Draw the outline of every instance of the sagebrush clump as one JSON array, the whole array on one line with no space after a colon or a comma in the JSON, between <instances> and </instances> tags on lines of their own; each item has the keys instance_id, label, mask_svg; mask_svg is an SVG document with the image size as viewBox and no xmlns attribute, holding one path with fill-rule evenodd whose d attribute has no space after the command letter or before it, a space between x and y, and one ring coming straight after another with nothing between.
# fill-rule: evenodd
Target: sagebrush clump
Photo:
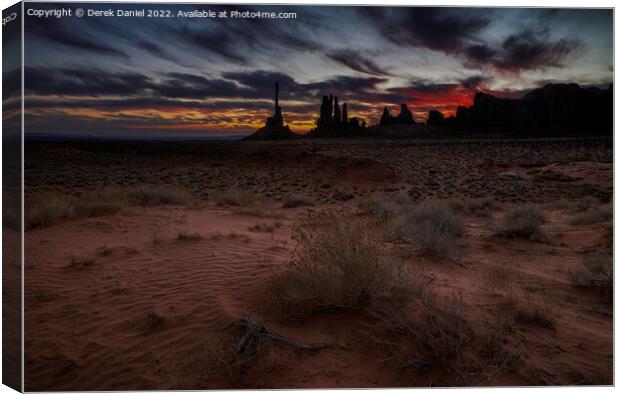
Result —
<instances>
[{"instance_id":1,"label":"sagebrush clump","mask_svg":"<svg viewBox=\"0 0 620 394\"><path fill-rule=\"evenodd\" d=\"M288 264L287 268L275 276L270 285L269 291L272 305L280 318L287 320L302 320L314 313L341 310L357 310L368 304L371 300L386 284L381 244L365 221L329 219L301 226L296 232L295 239L298 243L296 258Z\"/></svg>"},{"instance_id":2,"label":"sagebrush clump","mask_svg":"<svg viewBox=\"0 0 620 394\"><path fill-rule=\"evenodd\" d=\"M49 226L65 219L84 217L92 217L115 214L125 208L161 205L191 205L197 202L197 198L188 190L181 188L164 185L140 185L136 186L104 190L100 192L88 192L78 196L55 192L36 193L26 197L25 206L25 229Z\"/></svg>"},{"instance_id":3,"label":"sagebrush clump","mask_svg":"<svg viewBox=\"0 0 620 394\"><path fill-rule=\"evenodd\" d=\"M585 269L583 269L569 272L569 279L575 286L584 287L599 287L604 290L606 297L610 303L613 299L613 259L610 255L601 254L599 255L591 256L584 260L583 265Z\"/></svg>"},{"instance_id":4,"label":"sagebrush clump","mask_svg":"<svg viewBox=\"0 0 620 394\"><path fill-rule=\"evenodd\" d=\"M545 216L542 210L533 206L526 206L524 207L517 207L510 210L505 214L497 229L497 234L504 237L519 238L534 238L541 235L540 226L546 222Z\"/></svg>"},{"instance_id":5,"label":"sagebrush clump","mask_svg":"<svg viewBox=\"0 0 620 394\"><path fill-rule=\"evenodd\" d=\"M440 201L429 201L416 206L406 213L398 228L398 234L404 239L412 242L418 245L423 252L435 258L450 258L454 257L458 248L458 239L463 236L465 229L463 218L455 212L453 208L448 204Z\"/></svg>"}]
</instances>

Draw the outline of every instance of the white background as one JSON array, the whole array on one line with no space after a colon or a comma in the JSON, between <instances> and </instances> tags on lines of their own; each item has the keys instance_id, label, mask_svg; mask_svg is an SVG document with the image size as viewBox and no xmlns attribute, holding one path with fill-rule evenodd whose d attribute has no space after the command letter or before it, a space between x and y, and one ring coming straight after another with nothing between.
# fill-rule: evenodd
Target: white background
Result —
<instances>
[{"instance_id":1,"label":"white background","mask_svg":"<svg viewBox=\"0 0 620 394\"><path fill-rule=\"evenodd\" d=\"M413 1L391 0L384 2L378 1L344 0L283 1L279 0L263 1L249 0L243 1L229 0L227 1L192 1L208 4L317 4L333 5L337 4L362 5L366 4L383 5L406 5L410 6L433 5L445 6L530 7L571 7L575 8L584 7L588 8L599 7L609 8L616 6L613 1L590 0L586 1L572 0L555 1L543 0L524 0L504 2L486 0L468 1L459 0L433 1ZM543 388L496 388L430 389L382 389L373 391L380 393L400 394L413 392L422 394L431 393L445 393L466 392L471 393L482 392L492 394L503 392L512 393L568 393L575 394L584 392L589 393L609 393L616 390L612 387L548 387ZM359 392L359 390L303 390L314 392L335 392L344 394ZM167 0L169 1L151 0L149 1L137 1L144 3L184 3L183 1ZM12 0L0 0L3 10L16 2ZM0 386L0 394L14 393L14 391L4 386ZM614 107L614 119L617 119L619 104L615 100ZM614 361L618 351L618 344L614 339ZM614 28L614 43L618 41L618 31ZM614 65L618 63L618 54L614 49ZM614 213L618 200L618 195L614 193ZM618 309L616 302L614 313L614 328ZM614 170L614 190L616 190L617 180L617 175ZM614 238L614 250L617 250L618 238ZM614 363L614 375L617 376L618 365ZM614 144L614 169L616 163L615 146ZM123 3L123 1L106 1L110 3ZM226 391L226 393L239 393L239 391ZM614 92L616 91L615 76L614 74ZM246 390L241 393L259 392ZM73 2L78 3L81 1L63 1L67 3ZM616 134L616 127L614 127L614 139ZM614 11L614 27L616 18ZM617 258L613 260L616 266ZM3 153L0 149L0 158ZM0 301L2 296L0 291Z\"/></svg>"}]
</instances>

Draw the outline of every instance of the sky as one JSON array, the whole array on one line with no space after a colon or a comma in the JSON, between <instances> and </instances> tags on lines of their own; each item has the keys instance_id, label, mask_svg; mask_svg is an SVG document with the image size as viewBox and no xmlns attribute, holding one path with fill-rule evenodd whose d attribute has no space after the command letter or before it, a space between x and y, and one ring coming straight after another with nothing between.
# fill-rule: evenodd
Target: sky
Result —
<instances>
[{"instance_id":1,"label":"sky","mask_svg":"<svg viewBox=\"0 0 620 394\"><path fill-rule=\"evenodd\" d=\"M370 124L376 123L385 105L395 113L402 102L408 105L417 120L424 121L431 108L450 116L459 105L470 106L475 92L482 91L501 97L518 97L533 89L552 82L574 82L583 85L606 86L613 81L613 15L611 10L520 8L468 8L180 5L58 4L26 3L26 9L81 8L95 10L168 10L174 18L116 17L25 17L25 96L27 133L114 136L228 136L249 134L264 125L265 118L273 113L273 83L280 83L280 102L285 122L293 131L303 133L315 126L322 95L338 95L340 103L348 102L349 117L357 116ZM231 11L260 11L296 13L295 19L230 18ZM178 18L178 11L228 11L229 18Z\"/></svg>"}]
</instances>

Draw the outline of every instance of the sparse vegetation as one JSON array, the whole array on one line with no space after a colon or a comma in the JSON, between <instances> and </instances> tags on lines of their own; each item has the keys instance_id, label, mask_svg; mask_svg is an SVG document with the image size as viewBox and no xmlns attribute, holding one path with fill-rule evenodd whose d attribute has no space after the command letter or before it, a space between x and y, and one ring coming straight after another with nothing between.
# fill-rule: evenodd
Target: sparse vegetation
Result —
<instances>
[{"instance_id":1,"label":"sparse vegetation","mask_svg":"<svg viewBox=\"0 0 620 394\"><path fill-rule=\"evenodd\" d=\"M599 287L604 290L608 301L613 301L613 260L611 256L602 254L589 257L583 263L585 269L569 272L569 280L576 286L585 287Z\"/></svg>"},{"instance_id":2,"label":"sparse vegetation","mask_svg":"<svg viewBox=\"0 0 620 394\"><path fill-rule=\"evenodd\" d=\"M540 226L545 223L546 220L543 212L538 208L534 206L526 206L522 207L517 207L510 210L505 214L497 229L497 234L504 237L510 237L533 238L540 235Z\"/></svg>"},{"instance_id":3,"label":"sparse vegetation","mask_svg":"<svg viewBox=\"0 0 620 394\"><path fill-rule=\"evenodd\" d=\"M141 330L143 334L147 334L157 329L162 327L164 325L166 320L165 317L155 311L152 311L147 314L146 319L143 326Z\"/></svg>"},{"instance_id":4,"label":"sparse vegetation","mask_svg":"<svg viewBox=\"0 0 620 394\"><path fill-rule=\"evenodd\" d=\"M248 229L249 231L258 232L264 232L271 233L278 229L282 227L282 222L278 220L274 220L271 224L265 223L257 223L252 226L251 225Z\"/></svg>"},{"instance_id":5,"label":"sparse vegetation","mask_svg":"<svg viewBox=\"0 0 620 394\"><path fill-rule=\"evenodd\" d=\"M456 211L454 212L481 217L489 217L497 207L497 203L491 197L479 197L481 198L461 199L452 199L446 202Z\"/></svg>"},{"instance_id":6,"label":"sparse vegetation","mask_svg":"<svg viewBox=\"0 0 620 394\"><path fill-rule=\"evenodd\" d=\"M170 204L179 205L189 205L196 202L196 198L187 190L174 187L158 185L142 185L136 186L85 193L78 197L62 193L50 192L36 193L26 197L25 208L25 229L49 226L65 219L84 217L92 217L113 214L118 212L127 207Z\"/></svg>"},{"instance_id":7,"label":"sparse vegetation","mask_svg":"<svg viewBox=\"0 0 620 394\"><path fill-rule=\"evenodd\" d=\"M414 207L407 213L406 213L399 226L398 233L403 239L410 241L418 245L423 252L435 258L454 258L458 247L458 239L464 234L465 228L462 217L456 213L447 203L436 201L428 201Z\"/></svg>"},{"instance_id":8,"label":"sparse vegetation","mask_svg":"<svg viewBox=\"0 0 620 394\"><path fill-rule=\"evenodd\" d=\"M378 221L383 222L387 221L390 218L394 217L398 212L402 210L401 206L397 203L395 201L382 199L367 199L363 201L358 205L361 214L375 217Z\"/></svg>"},{"instance_id":9,"label":"sparse vegetation","mask_svg":"<svg viewBox=\"0 0 620 394\"><path fill-rule=\"evenodd\" d=\"M587 211L576 214L571 220L570 223L573 225L587 225L599 223L604 223L613 220L613 210L612 205L608 204Z\"/></svg>"},{"instance_id":10,"label":"sparse vegetation","mask_svg":"<svg viewBox=\"0 0 620 394\"><path fill-rule=\"evenodd\" d=\"M72 255L69 267L71 268L75 268L79 269L88 267L92 266L95 262L94 258L84 255Z\"/></svg>"},{"instance_id":11,"label":"sparse vegetation","mask_svg":"<svg viewBox=\"0 0 620 394\"><path fill-rule=\"evenodd\" d=\"M197 202L196 196L187 189L176 187L172 187L168 185L140 185L121 190L121 192L125 194L130 206L142 206L165 205L191 205Z\"/></svg>"},{"instance_id":12,"label":"sparse vegetation","mask_svg":"<svg viewBox=\"0 0 620 394\"><path fill-rule=\"evenodd\" d=\"M291 195L284 200L283 207L286 208L292 208L306 206L314 206L314 202L312 198L308 196L302 195Z\"/></svg>"},{"instance_id":13,"label":"sparse vegetation","mask_svg":"<svg viewBox=\"0 0 620 394\"><path fill-rule=\"evenodd\" d=\"M271 304L280 318L287 320L302 320L314 313L338 310L357 310L367 305L373 297L385 284L385 272L382 268L382 249L380 243L364 221L349 220L345 222L331 219L306 224L298 229L295 236L299 246L296 259L290 263L286 269L275 276L270 285L269 291Z\"/></svg>"},{"instance_id":14,"label":"sparse vegetation","mask_svg":"<svg viewBox=\"0 0 620 394\"><path fill-rule=\"evenodd\" d=\"M454 293L443 301L439 301L427 285L424 292L411 300L408 309L397 304L390 308L382 308L376 317L378 321L377 330L366 333L379 347L388 362L399 368L423 369L438 366L448 371L459 372L453 375L453 383L464 384L471 384L483 381L488 375L503 370L513 368L519 357L518 353L503 351L501 344L513 330L510 321L506 320L499 321L494 325L489 322L472 322L465 310L465 305L462 296Z\"/></svg>"},{"instance_id":15,"label":"sparse vegetation","mask_svg":"<svg viewBox=\"0 0 620 394\"><path fill-rule=\"evenodd\" d=\"M177 235L177 240L182 241L199 241L204 239L204 236L198 232L192 231L180 231Z\"/></svg>"},{"instance_id":16,"label":"sparse vegetation","mask_svg":"<svg viewBox=\"0 0 620 394\"><path fill-rule=\"evenodd\" d=\"M532 174L534 182L545 182L549 181L554 182L571 182L575 180L574 178L565 174L555 171L548 169L538 170L530 171L531 176Z\"/></svg>"},{"instance_id":17,"label":"sparse vegetation","mask_svg":"<svg viewBox=\"0 0 620 394\"><path fill-rule=\"evenodd\" d=\"M25 205L25 228L30 229L38 227L44 227L58 222L64 219L75 217L76 213L74 198L68 195L59 193L44 192L26 198Z\"/></svg>"},{"instance_id":18,"label":"sparse vegetation","mask_svg":"<svg viewBox=\"0 0 620 394\"><path fill-rule=\"evenodd\" d=\"M103 246L102 246L97 249L97 253L98 255L103 257L111 255L113 253L113 249L105 245Z\"/></svg>"},{"instance_id":19,"label":"sparse vegetation","mask_svg":"<svg viewBox=\"0 0 620 394\"><path fill-rule=\"evenodd\" d=\"M239 206L244 207L252 205L257 201L257 196L238 188L231 188L220 193L215 196L215 201L218 206Z\"/></svg>"},{"instance_id":20,"label":"sparse vegetation","mask_svg":"<svg viewBox=\"0 0 620 394\"><path fill-rule=\"evenodd\" d=\"M529 323L537 324L550 329L554 329L556 324L556 318L549 306L545 304L535 304L531 310L521 310L516 313L516 318L522 321Z\"/></svg>"}]
</instances>

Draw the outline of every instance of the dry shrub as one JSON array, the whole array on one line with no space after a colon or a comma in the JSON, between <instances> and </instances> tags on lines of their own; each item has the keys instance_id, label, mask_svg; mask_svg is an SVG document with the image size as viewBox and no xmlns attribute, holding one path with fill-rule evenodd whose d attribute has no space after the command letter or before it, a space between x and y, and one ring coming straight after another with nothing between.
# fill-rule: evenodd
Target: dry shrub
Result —
<instances>
[{"instance_id":1,"label":"dry shrub","mask_svg":"<svg viewBox=\"0 0 620 394\"><path fill-rule=\"evenodd\" d=\"M75 198L65 194L49 192L45 192L32 195L27 197L25 203L25 228L29 229L48 226L58 222L64 219L76 217Z\"/></svg>"},{"instance_id":2,"label":"dry shrub","mask_svg":"<svg viewBox=\"0 0 620 394\"><path fill-rule=\"evenodd\" d=\"M304 224L296 230L294 237L299 244L295 259L289 263L285 270L277 274L269 285L270 301L279 317L286 320L303 320L313 313L340 310L357 310L367 305L370 301L385 285L385 272L382 268L382 249L381 244L369 227L366 221L352 219L344 221L331 219Z\"/></svg>"},{"instance_id":3,"label":"dry shrub","mask_svg":"<svg viewBox=\"0 0 620 394\"><path fill-rule=\"evenodd\" d=\"M496 231L499 236L508 237L534 238L535 237L540 236L540 226L546 222L544 214L539 208L532 206L526 206L524 207L517 207L510 210L505 214Z\"/></svg>"},{"instance_id":4,"label":"dry shrub","mask_svg":"<svg viewBox=\"0 0 620 394\"><path fill-rule=\"evenodd\" d=\"M257 202L258 197L252 193L247 192L241 189L235 188L231 188L216 195L215 198L216 204L219 206L239 206L243 207L253 205Z\"/></svg>"},{"instance_id":5,"label":"dry shrub","mask_svg":"<svg viewBox=\"0 0 620 394\"><path fill-rule=\"evenodd\" d=\"M199 241L204 239L203 235L197 232L187 231L180 231L177 236L177 240L182 241Z\"/></svg>"},{"instance_id":6,"label":"dry shrub","mask_svg":"<svg viewBox=\"0 0 620 394\"><path fill-rule=\"evenodd\" d=\"M591 256L585 260L583 264L585 269L569 272L569 280L576 286L585 287L599 287L603 289L609 302L613 301L613 258L609 255L601 255Z\"/></svg>"},{"instance_id":7,"label":"dry shrub","mask_svg":"<svg viewBox=\"0 0 620 394\"><path fill-rule=\"evenodd\" d=\"M104 257L109 256L113 253L113 249L107 246L108 245L104 245L96 249L97 254L100 256Z\"/></svg>"},{"instance_id":8,"label":"dry shrub","mask_svg":"<svg viewBox=\"0 0 620 394\"><path fill-rule=\"evenodd\" d=\"M554 329L556 324L556 317L549 305L537 303L531 309L527 310L521 310L516 313L516 318L522 321L535 324L552 329Z\"/></svg>"},{"instance_id":9,"label":"dry shrub","mask_svg":"<svg viewBox=\"0 0 620 394\"><path fill-rule=\"evenodd\" d=\"M277 229L282 228L283 224L280 220L275 220L271 223L273 224L261 223L257 223L252 226L249 227L248 230L254 232L259 232L272 233Z\"/></svg>"},{"instance_id":10,"label":"dry shrub","mask_svg":"<svg viewBox=\"0 0 620 394\"><path fill-rule=\"evenodd\" d=\"M412 313L407 317L403 310L393 312L383 320L384 326L389 337L398 338L397 349L390 349L402 367L415 368L425 368L437 365L447 367L452 366L455 359L464 355L465 349L473 339L473 329L470 323L464 316L462 299L454 295L444 303L438 304L436 298L431 295L416 303Z\"/></svg>"},{"instance_id":11,"label":"dry shrub","mask_svg":"<svg viewBox=\"0 0 620 394\"><path fill-rule=\"evenodd\" d=\"M148 313L141 329L142 334L148 334L156 330L161 328L165 325L166 321L166 317L160 314L155 311L152 311Z\"/></svg>"},{"instance_id":12,"label":"dry shrub","mask_svg":"<svg viewBox=\"0 0 620 394\"><path fill-rule=\"evenodd\" d=\"M244 367L246 360L240 360L234 351L235 344L232 337L228 336L226 338L217 340L209 340L199 347L193 356L191 366L194 373L204 379L207 387L215 382L222 381L231 384L240 380L243 374Z\"/></svg>"},{"instance_id":13,"label":"dry shrub","mask_svg":"<svg viewBox=\"0 0 620 394\"><path fill-rule=\"evenodd\" d=\"M561 210L571 212L580 212L591 209L591 207L599 204L597 199L589 196L585 196L576 200L559 199L546 205L551 209Z\"/></svg>"},{"instance_id":14,"label":"dry shrub","mask_svg":"<svg viewBox=\"0 0 620 394\"><path fill-rule=\"evenodd\" d=\"M372 198L362 201L358 206L360 212L364 215L371 216L375 218L379 221L384 222L393 217L397 215L403 208L396 202L391 200L379 199Z\"/></svg>"},{"instance_id":15,"label":"dry shrub","mask_svg":"<svg viewBox=\"0 0 620 394\"><path fill-rule=\"evenodd\" d=\"M124 189L107 189L100 192L92 192L86 193L78 197L71 197L74 207L75 213L75 217L94 217L114 214L125 208L129 205L125 194Z\"/></svg>"},{"instance_id":16,"label":"dry shrub","mask_svg":"<svg viewBox=\"0 0 620 394\"><path fill-rule=\"evenodd\" d=\"M480 383L505 370L514 369L519 358L519 352L505 351L502 345L514 331L511 319L498 318L493 322L471 317L465 310L465 304L461 295L454 293L440 301L426 282L423 292L416 297L409 299L408 305L392 304L392 308L385 308L377 315L379 324L375 327L375 333L366 333L379 347L384 356L385 361L399 368L408 368L421 369L437 367L447 372L447 379L454 381L441 384L471 385Z\"/></svg>"},{"instance_id":17,"label":"dry shrub","mask_svg":"<svg viewBox=\"0 0 620 394\"><path fill-rule=\"evenodd\" d=\"M464 200L456 199L452 199L447 202L456 212L480 217L490 217L492 213L498 206L495 200L489 197L482 197L480 198L462 199Z\"/></svg>"},{"instance_id":18,"label":"dry shrub","mask_svg":"<svg viewBox=\"0 0 620 394\"><path fill-rule=\"evenodd\" d=\"M198 200L187 190L180 188L162 185L140 185L142 186L127 187L115 189L110 188L100 191L94 191L86 193L78 197L62 193L52 192L35 193L27 197L25 203L25 228L29 229L48 226L68 218L91 217L114 214L127 207L136 206L145 206L169 204L178 205L190 205Z\"/></svg>"},{"instance_id":19,"label":"dry shrub","mask_svg":"<svg viewBox=\"0 0 620 394\"><path fill-rule=\"evenodd\" d=\"M80 269L92 266L95 262L94 258L84 255L73 255L72 254L70 263L69 268L73 268Z\"/></svg>"},{"instance_id":20,"label":"dry shrub","mask_svg":"<svg viewBox=\"0 0 620 394\"><path fill-rule=\"evenodd\" d=\"M570 223L573 225L587 225L599 223L603 223L608 222L613 220L613 210L612 205L608 204L603 206L580 213L577 214L572 218Z\"/></svg>"},{"instance_id":21,"label":"dry shrub","mask_svg":"<svg viewBox=\"0 0 620 394\"><path fill-rule=\"evenodd\" d=\"M191 205L197 202L197 197L190 191L183 188L167 185L139 185L119 190L119 193L126 196L130 206L143 206L166 205Z\"/></svg>"},{"instance_id":22,"label":"dry shrub","mask_svg":"<svg viewBox=\"0 0 620 394\"><path fill-rule=\"evenodd\" d=\"M311 197L303 195L294 195L287 197L283 204L283 208L292 208L306 206L315 206L314 201Z\"/></svg>"},{"instance_id":23,"label":"dry shrub","mask_svg":"<svg viewBox=\"0 0 620 394\"><path fill-rule=\"evenodd\" d=\"M428 201L414 207L406 214L399 225L398 232L401 237L418 245L423 252L435 258L451 258L455 256L458 246L458 239L464 234L465 228L462 217L455 212L447 203L438 201Z\"/></svg>"},{"instance_id":24,"label":"dry shrub","mask_svg":"<svg viewBox=\"0 0 620 394\"><path fill-rule=\"evenodd\" d=\"M186 363L188 372L199 380L197 386L189 387L191 389L245 388L244 378L250 369L257 367L268 361L274 350L271 346L265 346L264 341L254 341L251 351L244 353L236 353L236 347L241 339L240 335L224 333L220 334L211 334L188 355Z\"/></svg>"}]
</instances>

